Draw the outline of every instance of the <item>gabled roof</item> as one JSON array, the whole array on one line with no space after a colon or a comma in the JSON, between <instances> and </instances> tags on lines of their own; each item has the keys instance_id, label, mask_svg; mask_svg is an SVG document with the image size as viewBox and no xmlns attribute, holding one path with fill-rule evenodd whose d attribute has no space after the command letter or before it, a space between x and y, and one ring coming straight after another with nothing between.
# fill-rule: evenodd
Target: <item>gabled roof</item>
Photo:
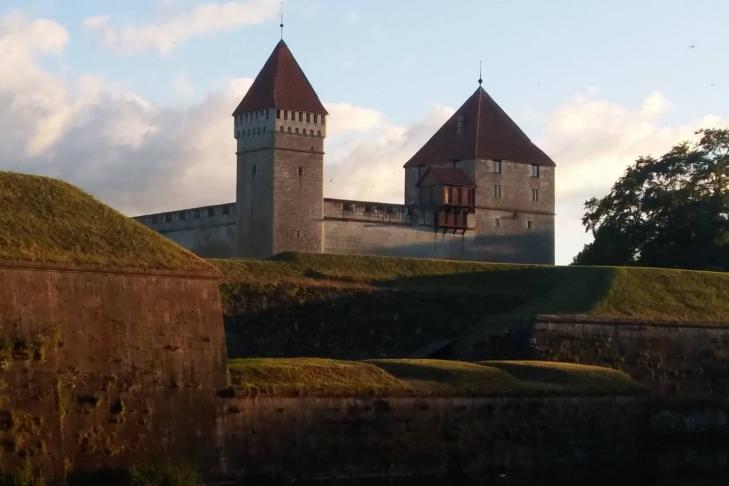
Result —
<instances>
[{"instance_id":1,"label":"gabled roof","mask_svg":"<svg viewBox=\"0 0 729 486\"><path fill-rule=\"evenodd\" d=\"M474 186L474 183L461 169L453 168L429 167L417 183L418 188L419 187L430 185L441 185L464 186Z\"/></svg>"},{"instance_id":2,"label":"gabled roof","mask_svg":"<svg viewBox=\"0 0 729 486\"><path fill-rule=\"evenodd\" d=\"M488 159L495 160L506 160L514 162L534 164L545 166L556 166L551 158L529 140L527 136L516 124L498 105L483 88L479 87L474 93L416 154L405 164L405 168L422 166L456 160ZM460 131L458 126L462 123Z\"/></svg>"},{"instance_id":3,"label":"gabled roof","mask_svg":"<svg viewBox=\"0 0 729 486\"><path fill-rule=\"evenodd\" d=\"M233 114L234 115L244 112L268 109L277 109L307 112L317 114L328 114L316 93L285 42L281 40L277 45L245 96Z\"/></svg>"}]
</instances>

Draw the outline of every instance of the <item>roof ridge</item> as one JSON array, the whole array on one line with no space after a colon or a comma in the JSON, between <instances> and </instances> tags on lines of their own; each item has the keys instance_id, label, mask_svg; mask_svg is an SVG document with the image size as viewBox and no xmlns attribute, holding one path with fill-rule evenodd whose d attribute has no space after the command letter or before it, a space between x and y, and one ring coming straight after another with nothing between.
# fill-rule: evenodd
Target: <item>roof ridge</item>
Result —
<instances>
[{"instance_id":1,"label":"roof ridge","mask_svg":"<svg viewBox=\"0 0 729 486\"><path fill-rule=\"evenodd\" d=\"M480 84L478 89L477 87L478 97L479 95L478 104L477 115L476 119L475 138L474 161L478 155L479 143L479 139L481 114L481 110L483 95L484 90Z\"/></svg>"}]
</instances>

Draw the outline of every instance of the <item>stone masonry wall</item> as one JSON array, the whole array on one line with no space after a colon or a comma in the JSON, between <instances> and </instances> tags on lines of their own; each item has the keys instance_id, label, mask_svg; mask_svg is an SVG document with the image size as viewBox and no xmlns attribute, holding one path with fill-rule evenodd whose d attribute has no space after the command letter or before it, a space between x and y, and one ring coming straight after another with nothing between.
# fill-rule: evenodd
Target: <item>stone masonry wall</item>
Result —
<instances>
[{"instance_id":1,"label":"stone masonry wall","mask_svg":"<svg viewBox=\"0 0 729 486\"><path fill-rule=\"evenodd\" d=\"M528 234L526 229L518 234L502 234L495 232L488 234L479 234L474 231L466 231L463 235L450 233L436 232L432 227L395 224L385 221L375 221L369 222L335 219L324 219L324 253L375 255L406 257L455 259L524 263L552 263L554 258L553 233L553 216L541 216L535 218L535 226Z\"/></svg>"},{"instance_id":2,"label":"stone masonry wall","mask_svg":"<svg viewBox=\"0 0 729 486\"><path fill-rule=\"evenodd\" d=\"M647 429L645 400L641 397L481 398L271 398L231 398L219 424L225 438L222 470L247 476L275 474L291 478L393 476L428 473L455 476L496 469L575 467L590 464L639 463Z\"/></svg>"},{"instance_id":3,"label":"stone masonry wall","mask_svg":"<svg viewBox=\"0 0 729 486\"><path fill-rule=\"evenodd\" d=\"M146 225L180 245L203 257L216 257L223 258L237 256L237 207L235 203L224 204L141 216L133 218L141 223Z\"/></svg>"},{"instance_id":4,"label":"stone masonry wall","mask_svg":"<svg viewBox=\"0 0 729 486\"><path fill-rule=\"evenodd\" d=\"M585 319L577 317L552 317L542 316L534 325L532 343L536 359L542 359L600 365L622 370L650 387L655 394L663 398L700 400L713 399L725 400L729 393L729 327L714 325L696 325Z\"/></svg>"},{"instance_id":5,"label":"stone masonry wall","mask_svg":"<svg viewBox=\"0 0 729 486\"><path fill-rule=\"evenodd\" d=\"M50 477L60 478L65 470L165 461L172 457L202 463L215 461L213 431L216 412L216 393L227 386L226 356L217 277L209 275L110 273L69 268L29 266L6 263L0 264L0 380L6 386L0 386L0 471L11 471L26 459Z\"/></svg>"}]
</instances>

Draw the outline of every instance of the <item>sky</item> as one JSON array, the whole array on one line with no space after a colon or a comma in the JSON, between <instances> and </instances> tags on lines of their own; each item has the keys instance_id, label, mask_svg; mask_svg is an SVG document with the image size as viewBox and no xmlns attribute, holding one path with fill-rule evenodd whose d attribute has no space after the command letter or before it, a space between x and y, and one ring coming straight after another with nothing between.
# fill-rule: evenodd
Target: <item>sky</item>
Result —
<instances>
[{"instance_id":1,"label":"sky","mask_svg":"<svg viewBox=\"0 0 729 486\"><path fill-rule=\"evenodd\" d=\"M486 89L537 145L547 152L557 163L557 262L566 265L590 238L580 224L585 199L604 195L628 165L641 155L660 155L679 142L695 139L699 128L729 127L729 3L725 0L572 1L430 0L287 0L284 37L330 113L325 162L325 197L403 202L403 165L476 88L482 60ZM203 1L185 0L2 0L0 10L0 169L59 177L77 185L126 214L133 215L235 201L235 149L231 114L279 39L280 0Z\"/></svg>"}]
</instances>

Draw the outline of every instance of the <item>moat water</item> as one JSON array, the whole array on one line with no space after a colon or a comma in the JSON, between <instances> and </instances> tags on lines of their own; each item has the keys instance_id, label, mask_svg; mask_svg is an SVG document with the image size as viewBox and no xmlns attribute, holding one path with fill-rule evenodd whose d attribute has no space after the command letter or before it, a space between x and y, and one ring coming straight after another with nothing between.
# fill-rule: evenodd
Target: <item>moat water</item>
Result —
<instances>
[{"instance_id":1,"label":"moat water","mask_svg":"<svg viewBox=\"0 0 729 486\"><path fill-rule=\"evenodd\" d=\"M471 477L372 478L307 481L298 481L293 484L304 486L410 486L423 485L446 486L729 486L729 450L722 447L713 448L705 446L697 449L679 448L647 459L637 466L629 466L602 468L551 469L535 471L490 472Z\"/></svg>"},{"instance_id":2,"label":"moat water","mask_svg":"<svg viewBox=\"0 0 729 486\"><path fill-rule=\"evenodd\" d=\"M320 481L297 481L292 484L304 486L416 486L426 485L441 486L725 486L729 485L729 471L701 472L673 472L656 475L643 471L608 471L604 470L586 471L561 471L545 470L538 473L521 473L501 474L486 477L453 479L432 477L375 479L376 478L347 479Z\"/></svg>"}]
</instances>

